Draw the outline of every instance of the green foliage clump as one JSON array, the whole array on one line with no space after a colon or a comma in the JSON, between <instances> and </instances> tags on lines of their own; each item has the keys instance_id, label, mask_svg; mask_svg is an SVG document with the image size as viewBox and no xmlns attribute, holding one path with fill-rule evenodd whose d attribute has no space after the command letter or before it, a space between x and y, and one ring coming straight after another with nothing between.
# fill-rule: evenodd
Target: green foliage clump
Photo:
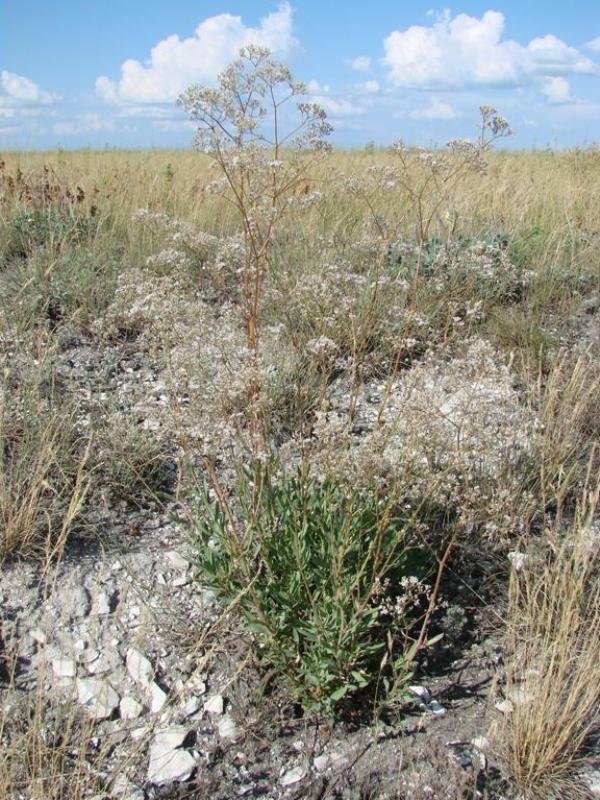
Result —
<instances>
[{"instance_id":1,"label":"green foliage clump","mask_svg":"<svg viewBox=\"0 0 600 800\"><path fill-rule=\"evenodd\" d=\"M46 250L39 249L27 259L15 262L0 275L0 282L7 308L11 309L13 318L20 328L28 328L42 321L56 323L62 320L74 320L89 326L113 299L119 267L118 261L108 253L99 253L83 248L69 247L62 254L54 255Z\"/></svg>"},{"instance_id":2,"label":"green foliage clump","mask_svg":"<svg viewBox=\"0 0 600 800\"><path fill-rule=\"evenodd\" d=\"M331 712L340 701L360 692L372 693L380 682L390 696L404 685L410 666L408 652L409 632L419 616L417 610L429 591L423 581L429 566L428 558L419 546L412 517L371 492L350 492L329 481L317 482L300 471L272 478L264 468L243 473L235 499L235 511L221 493L206 492L203 504L193 518L201 579L225 604L238 605L249 629L258 636L262 661L280 677L304 708ZM382 661L389 665L385 677L381 671Z\"/></svg>"},{"instance_id":3,"label":"green foliage clump","mask_svg":"<svg viewBox=\"0 0 600 800\"><path fill-rule=\"evenodd\" d=\"M0 233L1 243L1 261L6 265L17 259L26 259L32 256L37 250L46 248L55 251L63 249L65 245L79 245L88 239L97 226L97 221L91 217L80 214L68 213L55 208L41 209L31 209L25 208L18 211L3 225Z\"/></svg>"}]
</instances>

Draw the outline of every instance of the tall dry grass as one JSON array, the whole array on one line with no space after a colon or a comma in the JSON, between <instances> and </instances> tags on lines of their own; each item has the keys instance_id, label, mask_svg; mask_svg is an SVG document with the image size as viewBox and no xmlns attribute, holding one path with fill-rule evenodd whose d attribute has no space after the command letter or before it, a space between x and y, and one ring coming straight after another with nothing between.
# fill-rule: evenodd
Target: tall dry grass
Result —
<instances>
[{"instance_id":1,"label":"tall dry grass","mask_svg":"<svg viewBox=\"0 0 600 800\"><path fill-rule=\"evenodd\" d=\"M600 727L600 576L600 533L596 516L599 492L597 486L582 493L582 501L569 528L555 527L547 532L547 548L541 554L539 541L531 550L523 568L513 571L510 582L507 626L508 662L506 692L514 707L497 726L496 732L511 775L524 796L543 800L588 797L584 778L585 770L598 766L597 738Z\"/></svg>"},{"instance_id":2,"label":"tall dry grass","mask_svg":"<svg viewBox=\"0 0 600 800\"><path fill-rule=\"evenodd\" d=\"M0 353L0 367L2 378L0 389L0 564L9 555L41 558L47 563L60 557L68 537L81 512L90 486L91 476L88 467L91 442L77 431L76 410L74 404L60 394L55 384L51 362L52 348L38 342L35 347L18 354L25 359L19 364L11 353Z\"/></svg>"},{"instance_id":3,"label":"tall dry grass","mask_svg":"<svg viewBox=\"0 0 600 800\"><path fill-rule=\"evenodd\" d=\"M535 252L541 263L555 260L558 255L571 252L577 232L591 234L599 232L600 186L597 177L600 166L600 150L574 150L570 151L495 152L486 156L489 166L485 178L472 177L455 202L461 229L472 234L500 227L507 233L529 233L529 248ZM20 168L25 175L39 171L48 163L67 183L81 185L90 201L94 187L98 189L103 208L110 210L112 224L127 226L132 212L141 207L161 210L200 224L214 214L214 206L207 210L203 190L210 177L208 159L191 150L121 151L81 151L11 152L2 156L10 173ZM308 216L306 225L316 230L326 227L340 227L349 222L359 202L345 191L329 194L325 207ZM386 152L334 151L318 178L327 186L328 173L332 169L359 175L374 164L386 162ZM399 220L408 219L406 202L395 193L387 197L384 192L380 204ZM227 225L227 215L217 223Z\"/></svg>"}]
</instances>

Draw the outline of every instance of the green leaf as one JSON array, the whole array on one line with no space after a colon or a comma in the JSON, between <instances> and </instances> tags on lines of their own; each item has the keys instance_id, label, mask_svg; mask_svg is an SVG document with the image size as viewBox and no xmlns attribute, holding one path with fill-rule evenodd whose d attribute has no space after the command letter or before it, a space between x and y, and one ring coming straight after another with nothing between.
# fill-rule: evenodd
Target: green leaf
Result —
<instances>
[{"instance_id":1,"label":"green leaf","mask_svg":"<svg viewBox=\"0 0 600 800\"><path fill-rule=\"evenodd\" d=\"M343 685L332 693L330 696L330 699L335 702L339 701L341 699L345 696L348 691L350 687L347 685Z\"/></svg>"}]
</instances>

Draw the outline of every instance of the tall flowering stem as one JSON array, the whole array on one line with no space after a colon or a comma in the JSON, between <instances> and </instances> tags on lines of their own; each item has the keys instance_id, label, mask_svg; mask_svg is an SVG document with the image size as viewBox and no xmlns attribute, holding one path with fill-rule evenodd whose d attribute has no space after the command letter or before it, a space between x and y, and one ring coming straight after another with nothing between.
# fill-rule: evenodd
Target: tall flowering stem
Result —
<instances>
[{"instance_id":1,"label":"tall flowering stem","mask_svg":"<svg viewBox=\"0 0 600 800\"><path fill-rule=\"evenodd\" d=\"M219 75L215 87L190 86L177 100L199 126L194 143L197 148L211 157L219 175L206 189L222 197L236 209L245 246L241 282L242 310L246 332L247 346L258 367L261 301L271 262L271 253L278 226L287 212L295 206L310 206L311 194L306 192L313 164L328 150L325 138L333 131L321 106L299 100L306 92L304 84L294 80L288 68L274 60L268 50L253 45L240 50L240 57ZM257 368L249 389L253 455L257 455L264 444L259 412L260 384Z\"/></svg>"}]
</instances>

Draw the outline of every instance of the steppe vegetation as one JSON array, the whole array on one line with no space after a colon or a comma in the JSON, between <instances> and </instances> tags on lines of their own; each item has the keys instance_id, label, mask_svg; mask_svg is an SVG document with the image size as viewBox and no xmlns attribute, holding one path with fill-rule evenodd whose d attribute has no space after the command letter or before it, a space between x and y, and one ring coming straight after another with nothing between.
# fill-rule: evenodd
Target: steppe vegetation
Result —
<instances>
[{"instance_id":1,"label":"steppe vegetation","mask_svg":"<svg viewBox=\"0 0 600 800\"><path fill-rule=\"evenodd\" d=\"M493 684L487 687L489 753L504 780L433 797L588 797L585 775L596 762L600 699L600 599L598 493L600 398L600 151L594 148L556 152L500 150L508 125L493 108L482 108L477 138L432 151L396 144L390 148L328 151L329 126L321 110L309 104L294 108L304 88L263 53L252 50L223 76L219 90L190 89L180 100L201 130L198 151L88 151L3 154L0 169L0 559L39 559L45 580L75 542L98 539L108 548L111 531L98 524L98 508L167 510L196 549L198 581L212 590L254 648L245 670L256 670L261 692L283 698L307 721L393 728L412 701L409 687L420 684L468 644L492 636L499 651ZM73 743L94 732L67 707L62 736L50 741L41 731L44 697L28 688L29 711L15 716L10 654L0 638L0 685L5 711L0 717L0 789L5 797L104 797ZM100 357L94 391L68 380L60 354L82 347L104 353L131 343L156 378L153 396L129 374L126 400L102 386L112 367Z\"/></svg>"}]
</instances>

